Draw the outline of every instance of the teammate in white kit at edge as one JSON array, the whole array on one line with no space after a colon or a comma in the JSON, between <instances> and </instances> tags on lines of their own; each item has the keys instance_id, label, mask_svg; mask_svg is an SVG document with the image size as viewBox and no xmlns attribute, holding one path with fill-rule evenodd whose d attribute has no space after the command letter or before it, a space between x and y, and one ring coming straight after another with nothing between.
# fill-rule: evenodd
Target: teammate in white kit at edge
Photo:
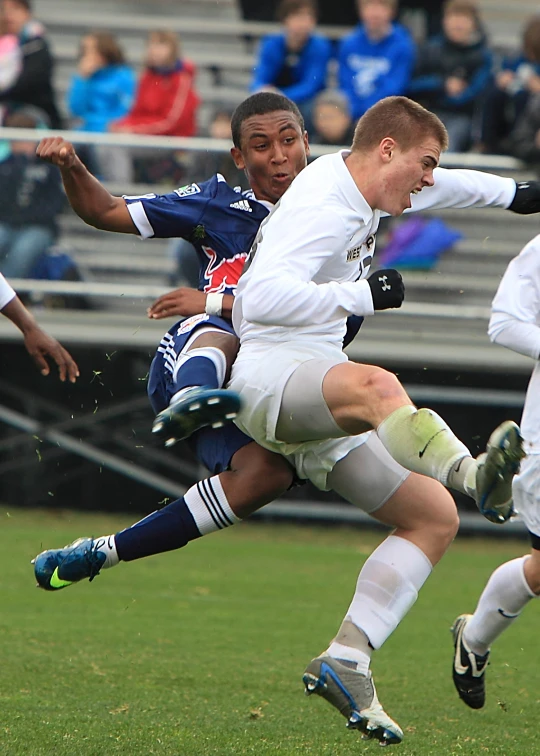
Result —
<instances>
[{"instance_id":1,"label":"teammate in white kit at edge","mask_svg":"<svg viewBox=\"0 0 540 756\"><path fill-rule=\"evenodd\" d=\"M455 649L453 671L454 684L462 700L472 709L482 708L485 702L485 675L491 646L498 637L513 624L527 604L540 594L540 332L540 236L536 236L509 265L502 279L492 305L489 333L491 341L536 360L528 388L522 418L521 426L527 457L523 460L519 475L514 479L513 490L516 511L521 517L529 533L532 548L528 555L514 559L498 567L489 578L473 615L464 614L457 618L452 628Z\"/></svg>"}]
</instances>

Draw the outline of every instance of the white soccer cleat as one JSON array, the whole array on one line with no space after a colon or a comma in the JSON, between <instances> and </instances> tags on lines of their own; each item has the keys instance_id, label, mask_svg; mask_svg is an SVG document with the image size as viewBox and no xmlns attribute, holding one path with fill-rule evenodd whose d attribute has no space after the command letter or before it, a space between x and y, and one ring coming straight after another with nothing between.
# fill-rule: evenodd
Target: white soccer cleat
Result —
<instances>
[{"instance_id":1,"label":"white soccer cleat","mask_svg":"<svg viewBox=\"0 0 540 756\"><path fill-rule=\"evenodd\" d=\"M347 718L347 728L362 731L364 739L377 739L382 746L400 743L403 738L403 732L397 723L386 714L378 699L371 672L367 676L357 671L348 662L337 660L324 653L310 662L303 676L306 694L310 695L314 693L323 697L343 715Z\"/></svg>"}]
</instances>

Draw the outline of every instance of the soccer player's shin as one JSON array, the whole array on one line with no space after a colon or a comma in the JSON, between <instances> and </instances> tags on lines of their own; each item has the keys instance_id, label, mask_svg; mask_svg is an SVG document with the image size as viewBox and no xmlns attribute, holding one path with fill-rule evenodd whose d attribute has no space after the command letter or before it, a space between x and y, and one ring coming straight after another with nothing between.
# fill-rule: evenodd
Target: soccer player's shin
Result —
<instances>
[{"instance_id":1,"label":"soccer player's shin","mask_svg":"<svg viewBox=\"0 0 540 756\"><path fill-rule=\"evenodd\" d=\"M214 476L191 487L184 496L150 515L134 525L119 533L115 537L118 553L121 560L128 561L183 547L190 541L215 531L223 529L240 521L231 508L218 476Z\"/></svg>"},{"instance_id":2,"label":"soccer player's shin","mask_svg":"<svg viewBox=\"0 0 540 756\"><path fill-rule=\"evenodd\" d=\"M491 644L508 628L514 623L527 603L536 596L530 588L524 573L524 565L528 557L522 557L503 564L493 572L483 592L473 615L464 614L457 617L451 629L454 643L454 656L452 670L453 682L459 696L470 708L479 709L484 706L486 695L485 677L489 659Z\"/></svg>"},{"instance_id":3,"label":"soccer player's shin","mask_svg":"<svg viewBox=\"0 0 540 756\"><path fill-rule=\"evenodd\" d=\"M528 584L524 574L524 564L528 557L521 557L503 564L493 572L479 600L477 607L464 632L464 637L473 652L481 655L485 653L500 634L512 624L529 601L536 597Z\"/></svg>"},{"instance_id":4,"label":"soccer player's shin","mask_svg":"<svg viewBox=\"0 0 540 756\"><path fill-rule=\"evenodd\" d=\"M427 409L417 409L411 405L406 405L397 409L382 421L377 429L377 434L388 451L402 466L410 470L439 480L444 485L448 485L448 478L452 469L458 461L465 457L470 457L470 453L466 446L456 437L442 418L436 413Z\"/></svg>"},{"instance_id":5,"label":"soccer player's shin","mask_svg":"<svg viewBox=\"0 0 540 756\"><path fill-rule=\"evenodd\" d=\"M400 464L410 470L438 480L447 487L456 489L474 498L481 513L492 522L503 523L513 514L512 481L519 468L520 462L524 455L523 442L517 425L511 421L506 421L493 431L487 443L486 452L474 460L466 446L456 437L446 423L433 411L426 409L416 410L412 405L405 405L394 411L382 421L377 429L377 434L388 451Z\"/></svg>"},{"instance_id":6,"label":"soccer player's shin","mask_svg":"<svg viewBox=\"0 0 540 756\"><path fill-rule=\"evenodd\" d=\"M225 379L226 367L226 358L224 354L219 348L206 346L192 349L179 357L175 371L174 380L177 391L187 388L205 386L211 388L221 388Z\"/></svg>"},{"instance_id":7,"label":"soccer player's shin","mask_svg":"<svg viewBox=\"0 0 540 756\"><path fill-rule=\"evenodd\" d=\"M394 630L416 601L420 589L431 573L432 564L420 548L406 539L396 536L389 536L367 559L359 575L354 596L346 616L363 632L374 649L379 649ZM336 640L342 645L345 637L355 640L352 633ZM328 651L333 657L334 653L331 645Z\"/></svg>"},{"instance_id":8,"label":"soccer player's shin","mask_svg":"<svg viewBox=\"0 0 540 756\"><path fill-rule=\"evenodd\" d=\"M369 667L371 648L378 649L394 630L416 600L419 590L431 572L432 566L425 554L415 545L403 538L391 535L373 552L364 565L358 579L355 593L346 617L336 637L325 652L310 662L303 676L307 694L315 693L321 696L348 718L348 727L362 731L367 737L377 739L383 745L400 742L404 735L399 725L388 716L379 702Z\"/></svg>"},{"instance_id":9,"label":"soccer player's shin","mask_svg":"<svg viewBox=\"0 0 540 756\"><path fill-rule=\"evenodd\" d=\"M205 346L191 349L177 357L174 367L171 367L174 384L173 394L167 407L157 414L153 427L153 432L162 435L165 439L166 446L172 446L179 440L186 438L204 426L220 427L235 417L240 407L238 394L221 389L225 380L227 368L227 360L223 351L217 347Z\"/></svg>"},{"instance_id":10,"label":"soccer player's shin","mask_svg":"<svg viewBox=\"0 0 540 756\"><path fill-rule=\"evenodd\" d=\"M225 528L240 521L231 508L218 476L197 483L187 491L185 496L152 513L138 522L114 535L95 539L82 538L63 548L44 551L33 560L38 586L48 590L58 590L86 578L92 580L102 569L113 566L120 561L130 561L180 548L203 535Z\"/></svg>"}]
</instances>

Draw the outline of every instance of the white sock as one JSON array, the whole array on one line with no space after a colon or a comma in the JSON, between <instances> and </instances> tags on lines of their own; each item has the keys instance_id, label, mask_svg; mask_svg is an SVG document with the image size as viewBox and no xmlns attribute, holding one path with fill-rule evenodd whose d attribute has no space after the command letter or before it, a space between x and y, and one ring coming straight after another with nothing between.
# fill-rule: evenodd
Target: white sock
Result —
<instances>
[{"instance_id":1,"label":"white sock","mask_svg":"<svg viewBox=\"0 0 540 756\"><path fill-rule=\"evenodd\" d=\"M119 563L119 558L117 553L114 535L109 535L94 539L94 547L99 551L106 554L106 560L100 569L106 569L114 566Z\"/></svg>"},{"instance_id":2,"label":"white sock","mask_svg":"<svg viewBox=\"0 0 540 756\"><path fill-rule=\"evenodd\" d=\"M415 602L419 591L432 570L432 564L422 550L406 539L391 535L369 556L359 575L355 593L346 617L365 635L374 649L380 648ZM336 658L357 659L341 656ZM338 637L338 641L343 645L342 639ZM366 648L360 648L364 653Z\"/></svg>"},{"instance_id":3,"label":"white sock","mask_svg":"<svg viewBox=\"0 0 540 756\"><path fill-rule=\"evenodd\" d=\"M448 485L448 477L451 470L461 458L471 456L469 450L454 434L442 418L431 410L423 408L418 410L413 405L404 405L393 412L377 427L377 433L385 447L396 461L404 467L410 470L438 480L444 485Z\"/></svg>"},{"instance_id":4,"label":"white sock","mask_svg":"<svg viewBox=\"0 0 540 756\"><path fill-rule=\"evenodd\" d=\"M515 559L503 564L493 572L480 597L476 610L466 626L464 633L464 639L474 653L484 655L495 640L513 623L527 603L536 596L530 588L526 580L523 569L527 556Z\"/></svg>"},{"instance_id":5,"label":"white sock","mask_svg":"<svg viewBox=\"0 0 540 756\"><path fill-rule=\"evenodd\" d=\"M189 489L184 496L184 500L194 519L200 534L205 535L237 523L241 520L234 513L230 506L218 475L201 481Z\"/></svg>"}]
</instances>

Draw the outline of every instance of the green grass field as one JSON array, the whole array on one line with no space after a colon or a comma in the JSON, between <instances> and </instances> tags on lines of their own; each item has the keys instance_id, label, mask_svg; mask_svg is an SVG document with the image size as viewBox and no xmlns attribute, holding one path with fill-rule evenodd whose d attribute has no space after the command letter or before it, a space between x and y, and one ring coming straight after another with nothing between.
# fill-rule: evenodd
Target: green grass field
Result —
<instances>
[{"instance_id":1,"label":"green grass field","mask_svg":"<svg viewBox=\"0 0 540 756\"><path fill-rule=\"evenodd\" d=\"M88 582L54 594L36 590L29 560L44 547L59 547L78 536L111 533L128 524L131 518L2 510L1 559L0 754L28 756L88 756L168 754L181 756L255 754L315 754L325 756L377 753L379 746L345 729L345 721L321 699L304 697L301 676L307 662L327 645L347 608L360 565L382 536L354 530L306 528L252 524L208 537L180 551L117 567ZM402 756L536 753L540 678L537 607L532 604L494 651L488 675L488 703L482 712L469 711L457 698L450 679L452 649L449 627L456 614L469 610L494 566L525 551L523 542L458 541L436 570L409 616L372 663L380 700L405 731L406 740L392 750Z\"/></svg>"}]
</instances>

